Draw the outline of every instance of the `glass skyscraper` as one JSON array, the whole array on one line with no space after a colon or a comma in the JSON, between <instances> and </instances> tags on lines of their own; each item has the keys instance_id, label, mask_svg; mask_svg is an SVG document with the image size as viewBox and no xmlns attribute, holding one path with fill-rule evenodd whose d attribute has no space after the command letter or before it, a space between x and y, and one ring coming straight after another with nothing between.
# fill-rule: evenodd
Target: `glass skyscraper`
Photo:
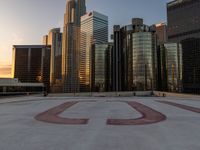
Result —
<instances>
[{"instance_id":1,"label":"glass skyscraper","mask_svg":"<svg viewBox=\"0 0 200 150\"><path fill-rule=\"evenodd\" d=\"M171 42L181 42L182 46L183 68L183 91L189 93L200 93L200 58L200 5L200 0L175 0L171 2L170 1L167 5L168 25L168 40Z\"/></svg>"},{"instance_id":2,"label":"glass skyscraper","mask_svg":"<svg viewBox=\"0 0 200 150\"><path fill-rule=\"evenodd\" d=\"M121 57L121 64L119 64L121 69L121 80L122 82L121 87L123 91L140 90L148 90L155 89L156 85L157 75L156 70L157 72L157 63L156 48L155 27L153 26L148 26L143 24L143 20L139 18L134 18L131 25L128 25L121 28L118 34L120 34L120 38L116 38L114 37L114 53L118 53ZM115 46L117 42L119 46ZM119 47L119 50L115 49ZM120 50L122 52L116 52ZM119 41L115 41L116 40L121 40Z\"/></svg>"},{"instance_id":3,"label":"glass skyscraper","mask_svg":"<svg viewBox=\"0 0 200 150\"><path fill-rule=\"evenodd\" d=\"M107 58L107 56L108 44L94 44L92 47L92 52L91 50L92 57L91 70L92 74L91 75L92 91L97 92L105 92L108 84L106 78L107 71L109 70L106 58Z\"/></svg>"},{"instance_id":4,"label":"glass skyscraper","mask_svg":"<svg viewBox=\"0 0 200 150\"><path fill-rule=\"evenodd\" d=\"M199 38L200 36L200 25L199 27L200 21L200 0L175 0L173 1L168 3L167 6L167 13L168 19L167 17L168 23L168 40L171 42L178 42L188 38L194 38L192 37Z\"/></svg>"},{"instance_id":5,"label":"glass skyscraper","mask_svg":"<svg viewBox=\"0 0 200 150\"><path fill-rule=\"evenodd\" d=\"M158 53L160 59L158 59L158 64L160 64L159 68L158 66L159 74L160 74L158 80L160 86L159 90L173 92L182 92L182 45L178 43L167 43L159 45L158 52Z\"/></svg>"},{"instance_id":6,"label":"glass skyscraper","mask_svg":"<svg viewBox=\"0 0 200 150\"><path fill-rule=\"evenodd\" d=\"M104 15L94 11L92 12L90 12L85 15L81 17L81 39L80 58L80 68L79 66L80 71L79 75L80 79L80 91L83 92L87 92L92 90L92 80L96 80L94 79L92 79L92 59L94 59L94 57L98 58L98 56L96 56L102 52L98 51L93 52L92 46L95 44L106 43L108 42L108 17ZM101 49L102 51L103 54L105 50ZM102 66L104 64L103 62ZM99 67L97 66L96 66L97 68Z\"/></svg>"},{"instance_id":7,"label":"glass skyscraper","mask_svg":"<svg viewBox=\"0 0 200 150\"><path fill-rule=\"evenodd\" d=\"M85 0L68 0L67 3L65 15L64 20L63 39L62 58L62 72L63 88L63 92L67 92L70 93L75 92L79 92L79 63L80 43L80 22L81 16L83 16L86 12Z\"/></svg>"},{"instance_id":8,"label":"glass skyscraper","mask_svg":"<svg viewBox=\"0 0 200 150\"><path fill-rule=\"evenodd\" d=\"M51 92L62 92L62 86L61 81L62 77L61 72L62 74L62 33L60 32L60 28L55 28L51 30L50 30L48 35L44 36L43 40L43 44L52 46L51 47L51 56L50 73L50 80Z\"/></svg>"}]
</instances>

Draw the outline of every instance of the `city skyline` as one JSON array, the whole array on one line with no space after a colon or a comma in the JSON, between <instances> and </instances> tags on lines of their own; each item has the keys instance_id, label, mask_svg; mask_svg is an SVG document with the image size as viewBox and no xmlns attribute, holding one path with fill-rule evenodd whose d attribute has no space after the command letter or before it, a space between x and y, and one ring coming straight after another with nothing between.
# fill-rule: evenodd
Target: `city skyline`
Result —
<instances>
[{"instance_id":1,"label":"city skyline","mask_svg":"<svg viewBox=\"0 0 200 150\"><path fill-rule=\"evenodd\" d=\"M0 77L10 77L9 72L10 72L12 56L12 45L21 44L42 44L42 36L48 32L51 28L58 27L63 28L63 15L66 3L66 0L62 0L58 1L48 0L48 5L46 0L40 1L20 0L21 4L14 0L10 0L6 1L0 1L0 9L2 13L0 15L1 20L5 20L1 24L2 28L0 30L1 35L0 36L0 53L5 55L0 55ZM86 4L87 4L88 11L95 10L108 15L109 19L109 32L111 33L113 25L117 24L124 25L128 23L131 18L137 17L141 17L145 19L147 24L152 24L157 23L162 21L166 22L166 3L170 0L165 0L161 2L157 0L152 1L148 6L149 7L142 5L146 2L143 0L127 0L126 3L118 0L115 0L115 5L113 8L113 0L108 1L104 0L103 1L91 0L87 0ZM50 13L48 12L53 8L57 10ZM121 12L116 14L120 7ZM34 12L35 8L38 12Z\"/></svg>"}]
</instances>

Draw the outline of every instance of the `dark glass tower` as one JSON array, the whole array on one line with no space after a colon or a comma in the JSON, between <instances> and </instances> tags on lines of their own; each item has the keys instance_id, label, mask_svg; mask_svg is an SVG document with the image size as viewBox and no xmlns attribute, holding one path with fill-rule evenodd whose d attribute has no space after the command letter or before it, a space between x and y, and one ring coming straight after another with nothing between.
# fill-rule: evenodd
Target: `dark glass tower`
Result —
<instances>
[{"instance_id":1,"label":"dark glass tower","mask_svg":"<svg viewBox=\"0 0 200 150\"><path fill-rule=\"evenodd\" d=\"M48 92L49 91L50 81L50 58L51 48L50 46L40 45L17 45L13 46L13 70L14 78L18 78L20 82L39 83L44 83L47 88Z\"/></svg>"},{"instance_id":2,"label":"dark glass tower","mask_svg":"<svg viewBox=\"0 0 200 150\"><path fill-rule=\"evenodd\" d=\"M168 40L171 42L181 42L182 46L183 64L183 88L184 92L191 93L200 93L200 70L199 66L200 62L199 63L200 57L200 4L200 0L175 0L167 4L168 24Z\"/></svg>"},{"instance_id":3,"label":"dark glass tower","mask_svg":"<svg viewBox=\"0 0 200 150\"><path fill-rule=\"evenodd\" d=\"M60 32L60 28L54 28L49 31L49 34L43 37L43 44L51 46L51 56L50 73L50 80L51 92L62 92L62 74L61 76L62 69L62 33Z\"/></svg>"},{"instance_id":4,"label":"dark glass tower","mask_svg":"<svg viewBox=\"0 0 200 150\"><path fill-rule=\"evenodd\" d=\"M121 58L122 56L121 45L122 47L121 42L121 33L120 29L121 30L119 25L115 25L113 29L113 37L114 39L113 48L111 52L111 78L112 76L111 81L111 87L112 91L121 91L122 89L122 71L121 73L122 69L122 58Z\"/></svg>"},{"instance_id":5,"label":"dark glass tower","mask_svg":"<svg viewBox=\"0 0 200 150\"><path fill-rule=\"evenodd\" d=\"M83 16L86 12L85 0L68 0L67 3L66 10L64 18L63 40L62 57L62 70L63 88L63 92L69 92L67 93L75 92L79 92L79 63L80 43L80 24L81 16Z\"/></svg>"},{"instance_id":6,"label":"dark glass tower","mask_svg":"<svg viewBox=\"0 0 200 150\"><path fill-rule=\"evenodd\" d=\"M123 90L123 91L140 90L144 91L145 90L151 90L156 88L157 74L157 70L156 41L155 26L148 26L143 23L143 19L137 18L132 19L132 24L125 26L121 28L118 26L114 26L114 37L113 60L112 62L113 66L113 73L112 77L113 83L118 80L118 84L114 84L114 91ZM116 76L115 74L116 71Z\"/></svg>"}]
</instances>

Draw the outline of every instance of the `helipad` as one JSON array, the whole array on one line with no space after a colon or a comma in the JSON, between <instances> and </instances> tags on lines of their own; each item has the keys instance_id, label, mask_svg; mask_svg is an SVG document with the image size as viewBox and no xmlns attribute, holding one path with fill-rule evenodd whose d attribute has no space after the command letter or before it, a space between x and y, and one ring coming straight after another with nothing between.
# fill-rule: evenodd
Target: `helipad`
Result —
<instances>
[{"instance_id":1,"label":"helipad","mask_svg":"<svg viewBox=\"0 0 200 150\"><path fill-rule=\"evenodd\" d=\"M28 97L24 97L0 99L0 150L200 150L200 99L191 97L186 98L170 97L161 98L159 97L76 97L37 97L32 96Z\"/></svg>"}]
</instances>

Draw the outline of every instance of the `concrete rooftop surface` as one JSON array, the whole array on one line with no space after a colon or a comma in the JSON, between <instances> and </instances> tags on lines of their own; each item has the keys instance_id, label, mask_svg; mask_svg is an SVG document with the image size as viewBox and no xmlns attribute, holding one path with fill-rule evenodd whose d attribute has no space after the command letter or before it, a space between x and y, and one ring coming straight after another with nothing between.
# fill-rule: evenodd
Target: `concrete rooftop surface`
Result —
<instances>
[{"instance_id":1,"label":"concrete rooftop surface","mask_svg":"<svg viewBox=\"0 0 200 150\"><path fill-rule=\"evenodd\" d=\"M55 97L26 96L28 97L4 98L0 98L0 150L200 150L200 98L191 96L185 97L135 97Z\"/></svg>"}]
</instances>

